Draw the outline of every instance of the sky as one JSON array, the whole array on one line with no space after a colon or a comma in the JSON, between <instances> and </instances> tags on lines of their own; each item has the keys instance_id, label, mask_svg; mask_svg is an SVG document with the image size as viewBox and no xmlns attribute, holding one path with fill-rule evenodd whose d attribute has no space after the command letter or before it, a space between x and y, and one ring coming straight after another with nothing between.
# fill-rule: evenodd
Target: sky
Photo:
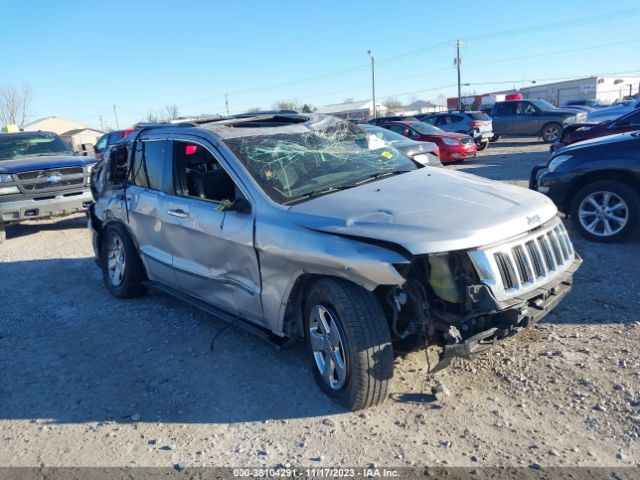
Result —
<instances>
[{"instance_id":1,"label":"sky","mask_svg":"<svg viewBox=\"0 0 640 480\"><path fill-rule=\"evenodd\" d=\"M519 2L495 0L485 2L416 0L232 0L132 1L58 0L0 0L0 86L28 84L34 94L29 113L30 120L52 115L68 118L96 127L115 128L114 104L121 129L145 118L149 110L162 110L167 105L177 105L181 116L225 112L225 93L231 114L254 108L272 108L275 101L292 100L317 106L371 98L371 70L368 49L376 59L376 95L380 103L393 96L403 101L456 95L455 42L459 37L464 45L461 51L463 94L487 92L590 75L640 73L638 58L640 9L637 0L594 1L588 0Z\"/></svg>"}]
</instances>

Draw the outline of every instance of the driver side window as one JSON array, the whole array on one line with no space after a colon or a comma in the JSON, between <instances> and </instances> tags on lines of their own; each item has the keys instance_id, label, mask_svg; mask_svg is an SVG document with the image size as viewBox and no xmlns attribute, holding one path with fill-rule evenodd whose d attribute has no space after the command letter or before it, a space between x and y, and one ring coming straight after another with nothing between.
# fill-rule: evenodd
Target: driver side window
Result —
<instances>
[{"instance_id":1,"label":"driver side window","mask_svg":"<svg viewBox=\"0 0 640 480\"><path fill-rule=\"evenodd\" d=\"M615 127L630 126L640 126L640 112L638 112L633 114L617 120L611 125Z\"/></svg>"},{"instance_id":2,"label":"driver side window","mask_svg":"<svg viewBox=\"0 0 640 480\"><path fill-rule=\"evenodd\" d=\"M219 202L226 200L233 202L240 196L234 182L211 152L201 145L182 141L173 141L173 179L175 195Z\"/></svg>"}]
</instances>

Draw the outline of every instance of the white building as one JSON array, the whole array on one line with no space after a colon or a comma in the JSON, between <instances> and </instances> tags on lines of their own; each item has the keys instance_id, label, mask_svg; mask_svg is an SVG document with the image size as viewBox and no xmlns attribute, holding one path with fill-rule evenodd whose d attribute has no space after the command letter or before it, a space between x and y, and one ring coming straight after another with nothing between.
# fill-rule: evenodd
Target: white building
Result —
<instances>
[{"instance_id":1,"label":"white building","mask_svg":"<svg viewBox=\"0 0 640 480\"><path fill-rule=\"evenodd\" d=\"M23 131L49 131L60 135L71 130L82 129L87 129L91 127L82 123L55 116L50 116L33 121L23 126Z\"/></svg>"},{"instance_id":2,"label":"white building","mask_svg":"<svg viewBox=\"0 0 640 480\"><path fill-rule=\"evenodd\" d=\"M61 134L60 134L71 146L75 152L93 154L93 148L98 140L104 133L104 132L90 128L81 128L79 129L70 130Z\"/></svg>"},{"instance_id":3,"label":"white building","mask_svg":"<svg viewBox=\"0 0 640 480\"><path fill-rule=\"evenodd\" d=\"M343 118L353 120L364 120L373 116L373 102L370 100L366 101L361 101L328 105L317 108L317 112L334 115ZM387 108L381 105L376 102L376 107L378 116L384 115L387 109Z\"/></svg>"},{"instance_id":4,"label":"white building","mask_svg":"<svg viewBox=\"0 0 640 480\"><path fill-rule=\"evenodd\" d=\"M55 133L61 136L70 144L74 151L81 153L87 152L91 152L93 146L104 133L104 132L92 128L82 123L59 117L51 116L36 120L22 127L24 131L46 131Z\"/></svg>"},{"instance_id":5,"label":"white building","mask_svg":"<svg viewBox=\"0 0 640 480\"><path fill-rule=\"evenodd\" d=\"M429 113L446 111L447 109L445 105L441 105L435 104L430 101L421 100L417 100L409 104L394 110L394 115L408 116Z\"/></svg>"},{"instance_id":6,"label":"white building","mask_svg":"<svg viewBox=\"0 0 640 480\"><path fill-rule=\"evenodd\" d=\"M557 106L563 106L567 101L592 99L608 104L618 100L622 100L625 96L638 94L640 90L640 77L593 76L585 78L532 86L519 89L524 98L535 99L543 99Z\"/></svg>"}]
</instances>

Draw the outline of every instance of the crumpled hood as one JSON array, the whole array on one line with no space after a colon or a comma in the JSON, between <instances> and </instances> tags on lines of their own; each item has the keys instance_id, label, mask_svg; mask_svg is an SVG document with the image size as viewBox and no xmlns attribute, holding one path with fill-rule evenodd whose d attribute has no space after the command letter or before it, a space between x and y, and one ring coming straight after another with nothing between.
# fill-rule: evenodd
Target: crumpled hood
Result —
<instances>
[{"instance_id":1,"label":"crumpled hood","mask_svg":"<svg viewBox=\"0 0 640 480\"><path fill-rule=\"evenodd\" d=\"M26 171L54 168L70 167L75 166L83 166L96 163L97 159L93 157L64 155L58 155L47 157L43 156L31 157L25 157L13 160L0 160L0 173L5 174L19 173Z\"/></svg>"},{"instance_id":2,"label":"crumpled hood","mask_svg":"<svg viewBox=\"0 0 640 480\"><path fill-rule=\"evenodd\" d=\"M292 220L301 226L318 231L388 242L401 246L415 255L473 248L498 242L527 231L550 220L558 213L555 205L544 195L519 187L484 179L477 176L438 168L427 167L370 183L354 188L319 197L291 207Z\"/></svg>"}]
</instances>

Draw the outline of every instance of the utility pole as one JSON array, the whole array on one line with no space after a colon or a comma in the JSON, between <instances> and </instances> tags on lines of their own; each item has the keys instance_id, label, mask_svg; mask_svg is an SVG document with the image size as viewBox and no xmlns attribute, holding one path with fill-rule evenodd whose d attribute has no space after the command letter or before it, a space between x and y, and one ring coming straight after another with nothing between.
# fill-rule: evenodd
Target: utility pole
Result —
<instances>
[{"instance_id":1,"label":"utility pole","mask_svg":"<svg viewBox=\"0 0 640 480\"><path fill-rule=\"evenodd\" d=\"M460 53L460 49L463 45L459 38L456 42L456 58L454 59L454 63L457 68L457 74L458 96L458 109L462 112L462 107L461 84L461 77L460 66L461 62Z\"/></svg>"},{"instance_id":2,"label":"utility pole","mask_svg":"<svg viewBox=\"0 0 640 480\"><path fill-rule=\"evenodd\" d=\"M228 98L228 94L225 94L225 99L226 113L228 117L229 115L229 107Z\"/></svg>"},{"instance_id":3,"label":"utility pole","mask_svg":"<svg viewBox=\"0 0 640 480\"><path fill-rule=\"evenodd\" d=\"M368 50L367 52L371 60L371 66L372 84L372 88L373 118L377 118L377 110L375 94L375 60L373 55L372 54L371 50Z\"/></svg>"},{"instance_id":4,"label":"utility pole","mask_svg":"<svg viewBox=\"0 0 640 480\"><path fill-rule=\"evenodd\" d=\"M99 119L102 132L103 130L104 132L104 127L103 118L101 114L99 117Z\"/></svg>"},{"instance_id":5,"label":"utility pole","mask_svg":"<svg viewBox=\"0 0 640 480\"><path fill-rule=\"evenodd\" d=\"M115 116L116 126L119 131L119 125L116 106L117 105L113 104L114 116Z\"/></svg>"}]
</instances>

